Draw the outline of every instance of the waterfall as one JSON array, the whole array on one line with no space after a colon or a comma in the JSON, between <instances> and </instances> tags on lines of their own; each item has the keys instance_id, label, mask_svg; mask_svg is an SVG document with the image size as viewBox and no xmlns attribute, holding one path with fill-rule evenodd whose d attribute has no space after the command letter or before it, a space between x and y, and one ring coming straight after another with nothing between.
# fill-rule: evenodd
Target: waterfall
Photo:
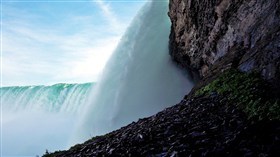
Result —
<instances>
[{"instance_id":1,"label":"waterfall","mask_svg":"<svg viewBox=\"0 0 280 157\"><path fill-rule=\"evenodd\" d=\"M177 103L189 92L193 85L187 73L184 73L172 62L168 52L168 43L171 24L167 15L168 9L168 1L149 1L143 7L134 19L119 43L116 49L107 63L102 76L94 90L90 101L85 108L84 112L84 116L82 116L78 125L77 130L73 138L73 143L84 140L96 135L104 134L144 117L150 116L160 111L165 108L173 105Z\"/></svg>"},{"instance_id":2,"label":"waterfall","mask_svg":"<svg viewBox=\"0 0 280 157\"><path fill-rule=\"evenodd\" d=\"M2 107L4 111L16 112L20 112L24 110L29 111L34 110L38 110L50 112L68 112L75 113L80 111L82 104L85 104L87 97L94 85L94 83L74 84L64 84L57 84L50 86L24 86L4 87L0 88L1 94Z\"/></svg>"},{"instance_id":3,"label":"waterfall","mask_svg":"<svg viewBox=\"0 0 280 157\"><path fill-rule=\"evenodd\" d=\"M82 84L58 84L50 86L3 87L1 89L2 125L2 138L3 154L13 156L34 155L34 153L41 154L47 149L51 151L66 149L77 142L81 142L93 136L104 134L144 117L150 116L164 109L177 103L189 92L193 85L192 81L189 77L187 72L180 70L172 61L168 51L168 43L171 24L167 15L168 9L168 1L148 1L139 12L126 31L105 67L102 75L96 85L92 83Z\"/></svg>"},{"instance_id":4,"label":"waterfall","mask_svg":"<svg viewBox=\"0 0 280 157\"><path fill-rule=\"evenodd\" d=\"M1 100L2 117L1 121L2 139L1 138L2 146L2 154L5 156L27 156L31 155L34 156L43 154L46 150L53 151L60 149L67 149L67 143L74 129L73 123L77 123L76 121L84 105L94 86L94 83L86 83L84 84L57 84L50 86L34 86L12 87L4 87L0 88L1 96L0 94Z\"/></svg>"}]
</instances>

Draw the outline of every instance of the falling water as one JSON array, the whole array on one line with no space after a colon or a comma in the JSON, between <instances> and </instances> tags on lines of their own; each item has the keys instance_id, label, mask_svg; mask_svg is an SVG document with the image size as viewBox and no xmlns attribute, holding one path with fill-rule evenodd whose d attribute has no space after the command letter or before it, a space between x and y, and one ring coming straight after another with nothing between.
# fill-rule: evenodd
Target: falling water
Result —
<instances>
[{"instance_id":1,"label":"falling water","mask_svg":"<svg viewBox=\"0 0 280 157\"><path fill-rule=\"evenodd\" d=\"M107 64L101 78L98 82L91 99L84 111L85 116L81 117L80 121L77 127L77 131L73 140L75 142L84 140L96 135L100 135L119 128L140 118L152 115L167 107L174 105L182 99L184 95L188 93L193 85L187 74L182 72L171 60L168 51L168 43L171 24L167 15L168 9L168 1L149 1L140 11L127 30Z\"/></svg>"}]
</instances>

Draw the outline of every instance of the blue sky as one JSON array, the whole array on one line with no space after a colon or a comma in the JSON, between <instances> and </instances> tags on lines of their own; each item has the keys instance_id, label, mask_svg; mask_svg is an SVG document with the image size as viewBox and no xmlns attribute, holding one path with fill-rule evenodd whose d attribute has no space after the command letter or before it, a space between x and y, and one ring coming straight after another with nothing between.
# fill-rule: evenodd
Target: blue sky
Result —
<instances>
[{"instance_id":1,"label":"blue sky","mask_svg":"<svg viewBox=\"0 0 280 157\"><path fill-rule=\"evenodd\" d=\"M91 0L82 1L72 0L12 0L2 0L2 82L2 86L10 86L37 85L41 84L48 85L58 83L73 83L92 82L97 80L109 56L110 56L127 27L140 8L146 2L143 0L126 0L109 0L111 1L101 0L97 1Z\"/></svg>"}]
</instances>

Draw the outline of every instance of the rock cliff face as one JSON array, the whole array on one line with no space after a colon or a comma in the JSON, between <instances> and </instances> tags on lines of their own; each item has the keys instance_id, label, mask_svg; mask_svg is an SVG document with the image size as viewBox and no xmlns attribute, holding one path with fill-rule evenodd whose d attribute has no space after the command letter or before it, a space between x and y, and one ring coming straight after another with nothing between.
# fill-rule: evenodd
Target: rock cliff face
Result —
<instances>
[{"instance_id":1,"label":"rock cliff face","mask_svg":"<svg viewBox=\"0 0 280 157\"><path fill-rule=\"evenodd\" d=\"M189 0L170 0L170 9L169 14L172 24L170 39L170 54L175 61L184 67L196 72L201 77L215 74L215 72L220 72L231 67L238 68L242 71L256 71L279 88L280 68L280 1L278 0Z\"/></svg>"}]
</instances>

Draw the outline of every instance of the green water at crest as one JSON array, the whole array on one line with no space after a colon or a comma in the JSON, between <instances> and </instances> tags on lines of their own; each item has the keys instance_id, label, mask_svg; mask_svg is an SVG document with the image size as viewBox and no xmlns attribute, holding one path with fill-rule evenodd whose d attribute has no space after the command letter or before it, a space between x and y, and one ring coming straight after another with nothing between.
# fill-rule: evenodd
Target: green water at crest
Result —
<instances>
[{"instance_id":1,"label":"green water at crest","mask_svg":"<svg viewBox=\"0 0 280 157\"><path fill-rule=\"evenodd\" d=\"M44 85L36 86L22 86L4 87L0 88L0 93L2 106L5 111L12 111L33 110L41 110L51 112L77 112L80 110L81 106L85 104L89 94L91 90L95 83L73 84L69 84L59 83L61 84L56 84L49 86L42 86Z\"/></svg>"}]
</instances>

